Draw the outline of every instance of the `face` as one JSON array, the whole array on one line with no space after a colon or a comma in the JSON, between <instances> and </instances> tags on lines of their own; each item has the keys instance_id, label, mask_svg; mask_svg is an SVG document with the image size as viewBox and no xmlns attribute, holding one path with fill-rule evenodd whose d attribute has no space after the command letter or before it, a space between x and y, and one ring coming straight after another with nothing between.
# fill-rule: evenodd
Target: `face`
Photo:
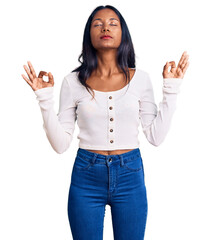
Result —
<instances>
[{"instance_id":1,"label":"face","mask_svg":"<svg viewBox=\"0 0 211 240\"><path fill-rule=\"evenodd\" d=\"M121 37L122 31L120 21L118 17L114 11L110 9L102 9L97 12L93 18L91 25L90 32L91 41L93 46L96 50L114 48L118 48L121 43ZM100 37L104 35L108 35L112 37L110 38L105 38L103 39Z\"/></svg>"}]
</instances>

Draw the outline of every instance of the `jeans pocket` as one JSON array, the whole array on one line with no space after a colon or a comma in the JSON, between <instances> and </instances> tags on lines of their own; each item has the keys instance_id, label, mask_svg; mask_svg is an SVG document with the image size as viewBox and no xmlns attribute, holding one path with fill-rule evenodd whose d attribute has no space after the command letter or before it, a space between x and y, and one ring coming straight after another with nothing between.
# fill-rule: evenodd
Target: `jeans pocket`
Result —
<instances>
[{"instance_id":1,"label":"jeans pocket","mask_svg":"<svg viewBox=\"0 0 211 240\"><path fill-rule=\"evenodd\" d=\"M138 157L124 161L123 167L129 171L133 172L137 172L138 171L143 170L142 160L141 156L138 156Z\"/></svg>"},{"instance_id":2,"label":"jeans pocket","mask_svg":"<svg viewBox=\"0 0 211 240\"><path fill-rule=\"evenodd\" d=\"M91 161L83 157L77 155L75 159L74 165L73 167L78 170L81 171L88 170L92 164Z\"/></svg>"}]
</instances>

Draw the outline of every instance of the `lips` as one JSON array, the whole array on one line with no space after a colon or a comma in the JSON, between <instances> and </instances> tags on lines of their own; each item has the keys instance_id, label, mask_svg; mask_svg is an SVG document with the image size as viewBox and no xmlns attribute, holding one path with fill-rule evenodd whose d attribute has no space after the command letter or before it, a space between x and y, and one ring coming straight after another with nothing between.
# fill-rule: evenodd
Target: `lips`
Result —
<instances>
[{"instance_id":1,"label":"lips","mask_svg":"<svg viewBox=\"0 0 211 240\"><path fill-rule=\"evenodd\" d=\"M112 37L108 35L104 35L99 38L103 39L105 38L106 39L112 38Z\"/></svg>"}]
</instances>

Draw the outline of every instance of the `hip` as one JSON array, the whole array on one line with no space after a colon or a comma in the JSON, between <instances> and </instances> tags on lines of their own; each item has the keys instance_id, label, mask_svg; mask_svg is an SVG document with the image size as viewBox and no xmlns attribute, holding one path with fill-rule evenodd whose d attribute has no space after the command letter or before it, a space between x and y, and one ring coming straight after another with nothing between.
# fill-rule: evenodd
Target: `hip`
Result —
<instances>
[{"instance_id":1,"label":"hip","mask_svg":"<svg viewBox=\"0 0 211 240\"><path fill-rule=\"evenodd\" d=\"M123 183L129 183L133 187L136 181L139 186L144 184L144 177L145 179L144 168L141 153L139 148L136 148L127 152L120 154L110 155L106 155L97 153L80 148L79 148L74 162L72 174L72 180L71 180L73 184L77 182L79 185L83 184L94 185L102 183L103 186L107 186L112 184L116 185L116 182Z\"/></svg>"}]
</instances>

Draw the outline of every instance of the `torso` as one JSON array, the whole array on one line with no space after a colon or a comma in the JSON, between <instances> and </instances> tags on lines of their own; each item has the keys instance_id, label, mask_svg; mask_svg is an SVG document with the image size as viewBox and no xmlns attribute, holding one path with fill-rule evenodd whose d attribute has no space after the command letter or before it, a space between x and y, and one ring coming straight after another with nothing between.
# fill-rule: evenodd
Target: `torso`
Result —
<instances>
[{"instance_id":1,"label":"torso","mask_svg":"<svg viewBox=\"0 0 211 240\"><path fill-rule=\"evenodd\" d=\"M125 80L125 75L124 77L123 73L119 73L109 79L105 79L99 80L99 77L98 77L93 74L87 79L87 82L91 88L95 89L94 90L106 92L109 91L115 91L120 89L124 87L128 84ZM100 154L107 155L111 155L122 154L132 150L134 149L121 149L109 151L103 150L96 150L84 149L86 150ZM130 80L131 80L135 72L135 69L129 69L130 73Z\"/></svg>"}]
</instances>

